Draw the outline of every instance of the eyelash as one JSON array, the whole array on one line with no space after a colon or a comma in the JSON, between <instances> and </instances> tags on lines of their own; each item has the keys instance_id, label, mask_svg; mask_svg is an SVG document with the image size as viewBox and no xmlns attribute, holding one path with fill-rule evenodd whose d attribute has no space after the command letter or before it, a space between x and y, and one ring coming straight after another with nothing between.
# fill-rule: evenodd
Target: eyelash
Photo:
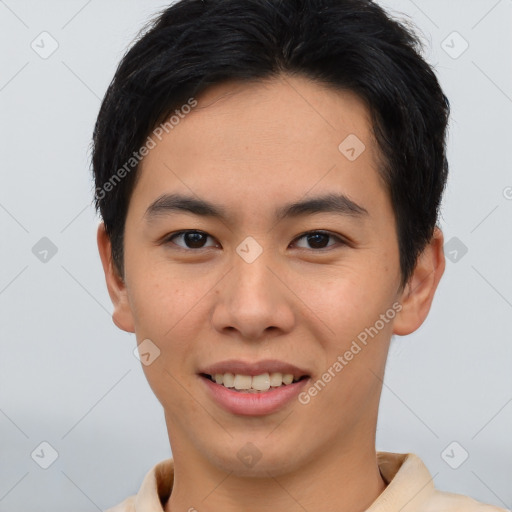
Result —
<instances>
[{"instance_id":1,"label":"eyelash","mask_svg":"<svg viewBox=\"0 0 512 512\"><path fill-rule=\"evenodd\" d=\"M164 243L172 243L177 246L179 250L188 251L198 251L202 249L208 249L212 247L186 248L175 244L171 241L176 238L186 234L193 233L204 235L208 237L213 238L205 232L198 230L183 230L171 234L164 239ZM293 241L294 242L306 237L309 235L321 234L337 240L340 245L345 246L349 245L348 242L339 236L327 231L319 230L311 230L313 231L308 231L296 237ZM326 247L318 249L306 249L316 252L323 252L328 250L337 244L333 244Z\"/></svg>"}]
</instances>

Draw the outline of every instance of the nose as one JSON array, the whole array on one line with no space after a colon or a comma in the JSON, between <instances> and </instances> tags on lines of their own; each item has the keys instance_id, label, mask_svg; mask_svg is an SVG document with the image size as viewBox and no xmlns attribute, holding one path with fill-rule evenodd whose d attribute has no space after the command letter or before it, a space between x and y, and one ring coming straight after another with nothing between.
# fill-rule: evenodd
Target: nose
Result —
<instances>
[{"instance_id":1,"label":"nose","mask_svg":"<svg viewBox=\"0 0 512 512\"><path fill-rule=\"evenodd\" d=\"M255 341L289 332L294 328L296 316L293 304L293 294L284 283L286 279L282 272L267 258L262 255L249 264L238 256L234 258L233 267L219 283L217 287L218 293L212 317L212 322L215 329L223 334L235 335L246 340Z\"/></svg>"}]
</instances>

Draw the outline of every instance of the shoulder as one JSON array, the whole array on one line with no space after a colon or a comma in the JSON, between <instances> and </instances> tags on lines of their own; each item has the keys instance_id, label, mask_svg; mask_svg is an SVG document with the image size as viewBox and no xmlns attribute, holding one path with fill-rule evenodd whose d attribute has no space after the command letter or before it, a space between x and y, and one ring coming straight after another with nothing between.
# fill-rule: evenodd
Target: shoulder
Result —
<instances>
[{"instance_id":1,"label":"shoulder","mask_svg":"<svg viewBox=\"0 0 512 512\"><path fill-rule=\"evenodd\" d=\"M106 510L105 512L136 512L136 510L150 510L153 512L163 511L162 504L162 500L166 500L170 495L172 488L174 477L174 471L173 458L168 458L154 465L147 473L144 478L137 494L127 498L122 502L115 506Z\"/></svg>"},{"instance_id":2,"label":"shoulder","mask_svg":"<svg viewBox=\"0 0 512 512\"><path fill-rule=\"evenodd\" d=\"M435 490L432 495L424 512L510 512L510 510L480 502L468 496Z\"/></svg>"},{"instance_id":3,"label":"shoulder","mask_svg":"<svg viewBox=\"0 0 512 512\"><path fill-rule=\"evenodd\" d=\"M377 457L381 475L388 485L376 502L374 508L366 512L378 512L384 510L389 510L389 504L393 505L393 510L401 510L403 512L512 512L507 509L483 503L468 496L442 491L435 488L432 476L420 457L413 453L378 452ZM416 489L413 497L411 497L411 489Z\"/></svg>"},{"instance_id":4,"label":"shoulder","mask_svg":"<svg viewBox=\"0 0 512 512\"><path fill-rule=\"evenodd\" d=\"M105 512L134 512L135 510L135 496L131 496L127 498L124 501L113 507L105 510Z\"/></svg>"}]
</instances>

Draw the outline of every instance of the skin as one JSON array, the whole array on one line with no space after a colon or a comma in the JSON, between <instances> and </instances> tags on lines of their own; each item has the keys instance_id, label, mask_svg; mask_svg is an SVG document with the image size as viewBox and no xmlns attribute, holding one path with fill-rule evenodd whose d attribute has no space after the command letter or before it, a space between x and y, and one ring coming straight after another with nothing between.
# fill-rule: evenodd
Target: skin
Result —
<instances>
[{"instance_id":1,"label":"skin","mask_svg":"<svg viewBox=\"0 0 512 512\"><path fill-rule=\"evenodd\" d=\"M401 290L398 244L392 204L378 173L379 152L372 136L369 110L354 93L335 91L305 78L282 75L262 83L227 82L210 88L197 98L198 104L141 162L139 178L130 201L125 230L125 275L121 279L112 263L110 242L101 223L98 230L98 245L114 310L113 321L119 328L136 334L138 344L148 337L162 352L150 366L143 366L148 381L164 410L175 466L174 488L164 510L233 511L280 510L317 512L365 510L386 487L377 465L375 446L377 412L391 335L406 335L417 329L426 317L444 268L443 236L439 228L419 258L414 273L406 287ZM205 365L232 358L253 361L269 358L283 360L307 369L313 383L348 349L357 335L398 302L403 309L306 406L295 401L275 413L258 417L229 414L209 398L197 373ZM345 194L369 213L362 216L319 213L275 221L273 209L289 202L332 192ZM175 211L146 220L145 209L163 193L184 193L222 205L230 214L226 221ZM337 147L350 134L355 134L367 147L355 161L349 161ZM252 264L241 258L235 248L249 235L264 249ZM236 454L250 441L262 455L253 467L244 466ZM203 248L180 237L170 240L168 235L186 229L204 231ZM334 237L320 237L320 247L300 235L315 230L329 231Z\"/></svg>"}]
</instances>

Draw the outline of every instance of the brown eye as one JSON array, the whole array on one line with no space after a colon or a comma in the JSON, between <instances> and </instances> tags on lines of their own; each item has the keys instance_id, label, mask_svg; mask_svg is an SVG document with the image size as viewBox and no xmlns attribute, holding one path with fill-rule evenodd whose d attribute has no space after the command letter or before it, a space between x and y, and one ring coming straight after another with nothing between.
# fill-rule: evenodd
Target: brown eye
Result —
<instances>
[{"instance_id":1,"label":"brown eye","mask_svg":"<svg viewBox=\"0 0 512 512\"><path fill-rule=\"evenodd\" d=\"M168 240L166 241L174 243L180 247L186 249L198 249L215 246L215 244L209 246L205 245L208 238L212 238L208 234L201 231L193 230L186 230L174 234L166 239ZM175 242L176 239L181 240L184 245Z\"/></svg>"},{"instance_id":2,"label":"brown eye","mask_svg":"<svg viewBox=\"0 0 512 512\"><path fill-rule=\"evenodd\" d=\"M344 244L344 241L339 237L328 232L320 231L311 231L300 236L295 240L300 240L304 239L309 246L305 246L299 247L309 249L324 249L333 245L336 245L336 242L332 243L329 243L329 239L335 239L338 243Z\"/></svg>"}]
</instances>

